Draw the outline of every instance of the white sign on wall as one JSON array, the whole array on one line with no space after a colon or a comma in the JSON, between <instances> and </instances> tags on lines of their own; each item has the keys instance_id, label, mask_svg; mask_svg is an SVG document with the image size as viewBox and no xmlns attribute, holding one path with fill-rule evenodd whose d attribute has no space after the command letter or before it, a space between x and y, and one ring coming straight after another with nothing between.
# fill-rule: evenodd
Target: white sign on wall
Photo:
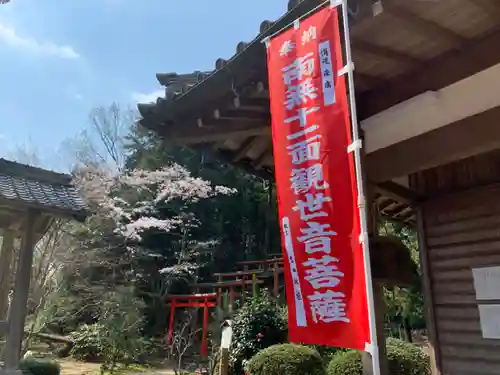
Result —
<instances>
[{"instance_id":1,"label":"white sign on wall","mask_svg":"<svg viewBox=\"0 0 500 375\"><path fill-rule=\"evenodd\" d=\"M472 270L474 282L474 286L476 293L476 300L500 300L500 266L494 266L490 267L474 268Z\"/></svg>"},{"instance_id":2,"label":"white sign on wall","mask_svg":"<svg viewBox=\"0 0 500 375\"><path fill-rule=\"evenodd\" d=\"M488 339L500 339L500 305L496 304L490 305L478 305L482 335L483 338Z\"/></svg>"}]
</instances>

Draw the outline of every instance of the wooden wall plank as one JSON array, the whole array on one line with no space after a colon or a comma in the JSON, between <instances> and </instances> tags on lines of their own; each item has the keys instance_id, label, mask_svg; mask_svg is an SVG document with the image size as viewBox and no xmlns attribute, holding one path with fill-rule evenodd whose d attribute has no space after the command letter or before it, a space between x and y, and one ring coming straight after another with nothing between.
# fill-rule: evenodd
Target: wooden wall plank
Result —
<instances>
[{"instance_id":1,"label":"wooden wall plank","mask_svg":"<svg viewBox=\"0 0 500 375\"><path fill-rule=\"evenodd\" d=\"M477 299L473 281L472 268L476 267L500 265L500 191L496 185L433 199L423 204L425 242L428 256L428 269L434 306L435 326L439 344L438 351L441 375L485 375L500 374L500 340L490 340L482 338Z\"/></svg>"}]
</instances>

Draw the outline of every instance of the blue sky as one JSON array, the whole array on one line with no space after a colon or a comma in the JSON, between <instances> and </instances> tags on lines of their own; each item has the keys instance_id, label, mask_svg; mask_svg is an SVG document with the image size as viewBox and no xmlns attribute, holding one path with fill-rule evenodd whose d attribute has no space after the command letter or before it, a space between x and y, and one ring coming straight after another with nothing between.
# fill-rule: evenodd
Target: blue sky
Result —
<instances>
[{"instance_id":1,"label":"blue sky","mask_svg":"<svg viewBox=\"0 0 500 375\"><path fill-rule=\"evenodd\" d=\"M154 74L158 72L187 72L213 69L215 60L220 57L226 58L233 54L239 41L249 41L257 35L260 23L263 19L276 20L286 11L286 0L68 0L13 0L0 8L0 157L9 157L19 145L35 150L45 167L62 170L65 166L61 159L60 146L67 139L75 136L88 125L88 113L95 106L107 105L115 101L125 106L154 97L160 90Z\"/></svg>"}]
</instances>

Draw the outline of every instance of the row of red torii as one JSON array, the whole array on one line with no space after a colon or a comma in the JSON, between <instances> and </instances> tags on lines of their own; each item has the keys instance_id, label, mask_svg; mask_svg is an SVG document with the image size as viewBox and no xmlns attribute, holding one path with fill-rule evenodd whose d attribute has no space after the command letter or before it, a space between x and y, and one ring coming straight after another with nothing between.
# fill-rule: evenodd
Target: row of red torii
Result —
<instances>
[{"instance_id":1,"label":"row of red torii","mask_svg":"<svg viewBox=\"0 0 500 375\"><path fill-rule=\"evenodd\" d=\"M167 336L167 343L171 344L173 339L175 320L175 313L177 308L188 308L203 309L203 325L202 330L201 353L202 357L206 358L208 353L208 346L207 342L209 315L209 309L224 305L224 296L229 294L229 313L232 313L238 296L242 305L249 287L253 296L257 295L259 286L265 283L265 280L272 279L272 290L275 297L279 297L280 285L279 278L283 271L283 258L279 257L274 257L270 259L237 262L237 264L242 270L224 273L215 273L213 276L218 280L214 282L191 284L194 294L182 295L169 295L167 298L170 309L169 326ZM202 290L209 289L215 292L202 293Z\"/></svg>"}]
</instances>

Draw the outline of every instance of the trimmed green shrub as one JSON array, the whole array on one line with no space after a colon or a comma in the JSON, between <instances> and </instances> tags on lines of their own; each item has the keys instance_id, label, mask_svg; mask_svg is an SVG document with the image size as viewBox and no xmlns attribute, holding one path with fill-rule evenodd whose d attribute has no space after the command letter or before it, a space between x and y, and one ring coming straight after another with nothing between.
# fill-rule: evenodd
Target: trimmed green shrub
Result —
<instances>
[{"instance_id":1,"label":"trimmed green shrub","mask_svg":"<svg viewBox=\"0 0 500 375\"><path fill-rule=\"evenodd\" d=\"M286 343L288 334L287 329L287 321L283 312L276 301L266 293L264 293L248 300L236 313L232 322L232 327L233 333L230 354L230 364L232 373L238 375L242 374L245 363L259 351L272 345Z\"/></svg>"},{"instance_id":2,"label":"trimmed green shrub","mask_svg":"<svg viewBox=\"0 0 500 375\"><path fill-rule=\"evenodd\" d=\"M328 366L327 371L328 375L362 375L363 369L361 358L361 353L353 350L348 351L336 353L332 358Z\"/></svg>"},{"instance_id":3,"label":"trimmed green shrub","mask_svg":"<svg viewBox=\"0 0 500 375\"><path fill-rule=\"evenodd\" d=\"M246 366L246 370L249 375L327 375L322 358L316 350L306 346L291 344L282 344L269 347L261 351L249 360Z\"/></svg>"},{"instance_id":4,"label":"trimmed green shrub","mask_svg":"<svg viewBox=\"0 0 500 375\"><path fill-rule=\"evenodd\" d=\"M387 353L389 365L389 372L394 375L430 375L431 373L429 356L419 347L413 344L396 339L391 338L387 340Z\"/></svg>"},{"instance_id":5,"label":"trimmed green shrub","mask_svg":"<svg viewBox=\"0 0 500 375\"><path fill-rule=\"evenodd\" d=\"M329 363L333 356L340 352L344 352L348 350L347 349L321 345L307 345L310 347L316 350L320 355L325 363Z\"/></svg>"},{"instance_id":6,"label":"trimmed green shrub","mask_svg":"<svg viewBox=\"0 0 500 375\"><path fill-rule=\"evenodd\" d=\"M387 340L387 352L389 371L390 375L431 375L429 357L422 349L415 345L399 340L391 338ZM361 353L353 350L342 353L338 353L334 355L328 366L328 375L362 375L362 370Z\"/></svg>"},{"instance_id":7,"label":"trimmed green shrub","mask_svg":"<svg viewBox=\"0 0 500 375\"><path fill-rule=\"evenodd\" d=\"M28 375L60 375L61 368L58 362L52 360L48 360L32 358L28 358L20 361L19 367L23 374Z\"/></svg>"}]
</instances>

